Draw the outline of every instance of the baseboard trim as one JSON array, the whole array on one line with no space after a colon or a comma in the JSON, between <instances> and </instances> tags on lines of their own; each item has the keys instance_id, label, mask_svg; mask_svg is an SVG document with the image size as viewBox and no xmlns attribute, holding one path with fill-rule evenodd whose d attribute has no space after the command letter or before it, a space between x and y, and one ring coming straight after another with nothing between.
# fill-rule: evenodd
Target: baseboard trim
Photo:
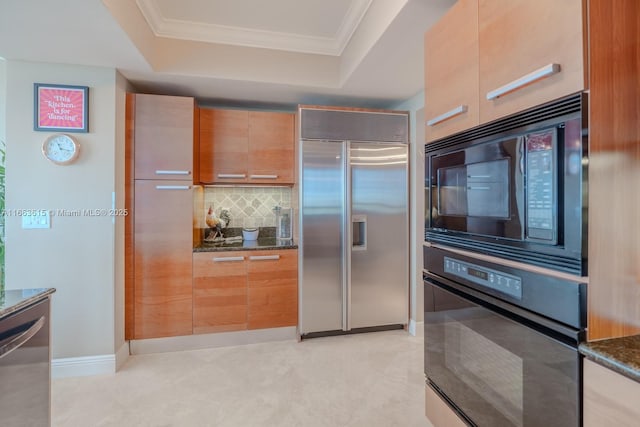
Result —
<instances>
[{"instance_id":1,"label":"baseboard trim","mask_svg":"<svg viewBox=\"0 0 640 427\"><path fill-rule=\"evenodd\" d=\"M423 321L417 322L415 320L411 319L409 325L409 333L413 336L423 336L424 332L424 323Z\"/></svg>"},{"instance_id":2,"label":"baseboard trim","mask_svg":"<svg viewBox=\"0 0 640 427\"><path fill-rule=\"evenodd\" d=\"M113 374L116 372L116 354L102 355L78 357L53 359L51 363L51 374L52 378L59 378Z\"/></svg>"},{"instance_id":3,"label":"baseboard trim","mask_svg":"<svg viewBox=\"0 0 640 427\"><path fill-rule=\"evenodd\" d=\"M130 355L148 354L201 349L223 347L279 341L297 340L297 327L282 327L276 328L251 330L205 334L198 334L173 337L136 340L130 341Z\"/></svg>"},{"instance_id":4,"label":"baseboard trim","mask_svg":"<svg viewBox=\"0 0 640 427\"><path fill-rule=\"evenodd\" d=\"M115 356L115 366L116 372L119 371L128 359L130 355L129 341L125 341L124 343L116 353Z\"/></svg>"}]
</instances>

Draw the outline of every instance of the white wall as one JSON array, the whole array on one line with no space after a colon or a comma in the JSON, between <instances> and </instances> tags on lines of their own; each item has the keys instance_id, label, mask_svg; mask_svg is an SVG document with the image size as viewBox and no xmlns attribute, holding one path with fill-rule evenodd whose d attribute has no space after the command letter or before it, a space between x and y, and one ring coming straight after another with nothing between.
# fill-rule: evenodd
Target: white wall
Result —
<instances>
[{"instance_id":1,"label":"white wall","mask_svg":"<svg viewBox=\"0 0 640 427\"><path fill-rule=\"evenodd\" d=\"M413 322L423 322L424 310L422 273L423 265L424 219L423 215L424 203L424 93L423 90L411 98L399 104L390 107L395 110L405 110L410 112L410 136L411 140L410 147L410 227L411 231L410 238L411 257L410 272L410 317Z\"/></svg>"},{"instance_id":2,"label":"white wall","mask_svg":"<svg viewBox=\"0 0 640 427\"><path fill-rule=\"evenodd\" d=\"M116 143L123 144L119 114L124 121L122 83L114 69L16 61L6 62L7 90L6 132L7 154L7 209L109 209L112 205L112 193L116 188ZM58 291L53 295L52 314L52 357L59 358L114 354L124 339L122 335L123 324L121 280L115 277L115 226L109 216L51 217L51 228L42 230L22 229L20 217L6 217L6 244L7 288L55 287ZM52 133L33 131L33 82L89 86L89 133L74 134L81 145L81 153L77 162L69 166L57 166L48 162L41 153L42 141Z\"/></svg>"},{"instance_id":3,"label":"white wall","mask_svg":"<svg viewBox=\"0 0 640 427\"><path fill-rule=\"evenodd\" d=\"M0 58L0 140L6 140L6 85L6 61L2 58Z\"/></svg>"}]
</instances>

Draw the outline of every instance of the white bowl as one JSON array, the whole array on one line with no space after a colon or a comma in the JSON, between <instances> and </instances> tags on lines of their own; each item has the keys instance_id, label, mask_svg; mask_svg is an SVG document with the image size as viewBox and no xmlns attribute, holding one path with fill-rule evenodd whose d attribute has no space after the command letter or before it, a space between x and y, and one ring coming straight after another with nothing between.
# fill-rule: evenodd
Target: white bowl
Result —
<instances>
[{"instance_id":1,"label":"white bowl","mask_svg":"<svg viewBox=\"0 0 640 427\"><path fill-rule=\"evenodd\" d=\"M256 240L258 239L259 229L257 228L250 228L252 229L247 228L243 228L242 232L243 236L243 240L247 240L249 241Z\"/></svg>"}]
</instances>

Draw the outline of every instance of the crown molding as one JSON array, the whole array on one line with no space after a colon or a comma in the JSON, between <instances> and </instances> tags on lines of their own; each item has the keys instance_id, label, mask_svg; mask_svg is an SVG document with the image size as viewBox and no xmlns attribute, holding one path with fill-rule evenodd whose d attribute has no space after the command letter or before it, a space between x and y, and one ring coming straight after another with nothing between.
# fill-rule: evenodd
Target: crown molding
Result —
<instances>
[{"instance_id":1,"label":"crown molding","mask_svg":"<svg viewBox=\"0 0 640 427\"><path fill-rule=\"evenodd\" d=\"M319 37L290 33L270 31L181 20L167 19L159 11L154 0L136 0L136 4L142 13L153 33L158 37L163 37L194 41L281 50L296 52L337 56L341 55L372 2L372 0L353 0L334 37Z\"/></svg>"}]
</instances>

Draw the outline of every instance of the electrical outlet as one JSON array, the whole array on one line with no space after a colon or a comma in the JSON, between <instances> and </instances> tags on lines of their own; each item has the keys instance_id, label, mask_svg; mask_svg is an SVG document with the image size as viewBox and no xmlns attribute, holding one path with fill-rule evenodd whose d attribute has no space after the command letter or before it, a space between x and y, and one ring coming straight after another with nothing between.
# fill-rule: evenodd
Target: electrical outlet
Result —
<instances>
[{"instance_id":1,"label":"electrical outlet","mask_svg":"<svg viewBox=\"0 0 640 427\"><path fill-rule=\"evenodd\" d=\"M51 227L50 222L50 216L49 212L45 210L36 214L26 214L22 216L22 229L45 229Z\"/></svg>"}]
</instances>

